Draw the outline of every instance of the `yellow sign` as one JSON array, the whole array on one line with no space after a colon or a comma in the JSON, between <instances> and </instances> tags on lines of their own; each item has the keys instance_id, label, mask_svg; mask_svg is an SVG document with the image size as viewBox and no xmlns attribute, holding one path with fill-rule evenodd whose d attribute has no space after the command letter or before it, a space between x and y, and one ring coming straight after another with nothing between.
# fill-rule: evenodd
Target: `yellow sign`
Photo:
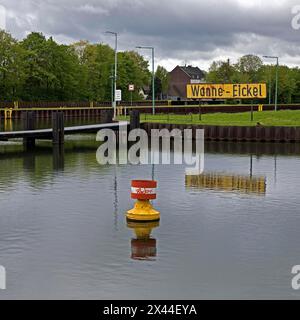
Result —
<instances>
[{"instance_id":1,"label":"yellow sign","mask_svg":"<svg viewBox=\"0 0 300 320\"><path fill-rule=\"evenodd\" d=\"M187 98L192 99L250 99L267 98L267 89L265 83L259 83L255 84L187 84Z\"/></svg>"}]
</instances>

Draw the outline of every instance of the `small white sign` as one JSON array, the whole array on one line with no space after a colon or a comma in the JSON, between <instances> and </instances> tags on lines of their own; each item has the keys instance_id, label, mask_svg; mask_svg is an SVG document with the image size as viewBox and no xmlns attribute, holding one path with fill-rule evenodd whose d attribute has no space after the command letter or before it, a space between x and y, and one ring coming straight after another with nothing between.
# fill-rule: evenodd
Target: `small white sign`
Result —
<instances>
[{"instance_id":1,"label":"small white sign","mask_svg":"<svg viewBox=\"0 0 300 320\"><path fill-rule=\"evenodd\" d=\"M135 89L135 88L134 84L130 84L128 87L129 92L130 91L134 91Z\"/></svg>"},{"instance_id":2,"label":"small white sign","mask_svg":"<svg viewBox=\"0 0 300 320\"><path fill-rule=\"evenodd\" d=\"M204 82L199 79L191 79L190 82L192 84L199 84Z\"/></svg>"},{"instance_id":3,"label":"small white sign","mask_svg":"<svg viewBox=\"0 0 300 320\"><path fill-rule=\"evenodd\" d=\"M116 90L115 95L115 100L118 101L122 101L122 90Z\"/></svg>"}]
</instances>

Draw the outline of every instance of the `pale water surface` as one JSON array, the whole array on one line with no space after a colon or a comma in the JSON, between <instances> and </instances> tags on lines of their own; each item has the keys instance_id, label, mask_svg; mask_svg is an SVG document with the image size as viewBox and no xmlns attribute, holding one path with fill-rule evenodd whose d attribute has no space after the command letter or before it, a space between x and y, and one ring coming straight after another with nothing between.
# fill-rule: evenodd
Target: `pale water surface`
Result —
<instances>
[{"instance_id":1,"label":"pale water surface","mask_svg":"<svg viewBox=\"0 0 300 320\"><path fill-rule=\"evenodd\" d=\"M185 166L100 166L96 160L97 143L94 135L67 137L64 158L53 156L51 143L39 141L37 150L31 153L23 152L21 143L0 143L0 264L6 268L7 278L7 290L0 290L0 299L63 299L182 299L241 298L245 299L278 298L300 298L300 292L291 289L291 267L300 263L300 173L300 157L298 145L275 145L211 143L206 146L205 167L205 177L185 181ZM158 198L153 205L161 211L161 223L152 233L153 240L136 247L134 231L127 227L124 213L134 205L130 197L130 180L135 179L151 179L153 173L158 182ZM140 260L133 258L147 252L152 252L152 258Z\"/></svg>"}]
</instances>

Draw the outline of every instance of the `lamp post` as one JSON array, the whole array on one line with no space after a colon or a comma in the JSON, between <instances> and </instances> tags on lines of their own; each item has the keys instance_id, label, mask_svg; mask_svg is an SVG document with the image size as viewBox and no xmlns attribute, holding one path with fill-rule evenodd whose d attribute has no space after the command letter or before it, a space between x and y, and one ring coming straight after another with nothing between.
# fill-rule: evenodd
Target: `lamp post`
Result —
<instances>
[{"instance_id":1,"label":"lamp post","mask_svg":"<svg viewBox=\"0 0 300 320\"><path fill-rule=\"evenodd\" d=\"M138 46L135 48L140 49L150 49L152 52L152 114L155 115L155 69L154 52L154 47L148 46Z\"/></svg>"},{"instance_id":2,"label":"lamp post","mask_svg":"<svg viewBox=\"0 0 300 320\"><path fill-rule=\"evenodd\" d=\"M115 58L114 75L114 90L113 94L112 105L114 112L114 119L116 119L116 98L117 80L117 66L118 62L117 58L118 42L118 34L115 32L110 31L106 31L107 34L111 34L115 36Z\"/></svg>"},{"instance_id":3,"label":"lamp post","mask_svg":"<svg viewBox=\"0 0 300 320\"><path fill-rule=\"evenodd\" d=\"M276 77L275 94L275 111L277 111L278 97L278 73L279 61L279 57L277 56L263 56L264 58L271 59L276 59Z\"/></svg>"},{"instance_id":4,"label":"lamp post","mask_svg":"<svg viewBox=\"0 0 300 320\"><path fill-rule=\"evenodd\" d=\"M114 105L114 77L115 79L114 74L114 66L112 63L111 68L111 73L110 77L111 81L111 99L112 109Z\"/></svg>"},{"instance_id":5,"label":"lamp post","mask_svg":"<svg viewBox=\"0 0 300 320\"><path fill-rule=\"evenodd\" d=\"M272 78L272 71L270 67L269 69L269 105L271 105L271 101L272 97L271 98L272 86L272 82L271 84Z\"/></svg>"}]
</instances>

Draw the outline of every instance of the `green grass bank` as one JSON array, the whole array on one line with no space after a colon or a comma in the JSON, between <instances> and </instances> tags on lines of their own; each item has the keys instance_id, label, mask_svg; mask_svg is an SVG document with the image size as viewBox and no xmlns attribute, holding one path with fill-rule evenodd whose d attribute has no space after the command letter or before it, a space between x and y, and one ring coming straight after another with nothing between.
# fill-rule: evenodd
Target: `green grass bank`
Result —
<instances>
[{"instance_id":1,"label":"green grass bank","mask_svg":"<svg viewBox=\"0 0 300 320\"><path fill-rule=\"evenodd\" d=\"M176 114L157 114L153 116L152 114L141 114L140 118L141 122L154 122L176 124L192 124L226 126L256 126L258 123L263 126L278 126L295 127L300 126L300 110L283 110L278 112L273 111L253 112L253 121L251 121L251 112L235 113L227 113L197 114L178 115ZM130 119L123 117L119 117L120 120Z\"/></svg>"}]
</instances>

